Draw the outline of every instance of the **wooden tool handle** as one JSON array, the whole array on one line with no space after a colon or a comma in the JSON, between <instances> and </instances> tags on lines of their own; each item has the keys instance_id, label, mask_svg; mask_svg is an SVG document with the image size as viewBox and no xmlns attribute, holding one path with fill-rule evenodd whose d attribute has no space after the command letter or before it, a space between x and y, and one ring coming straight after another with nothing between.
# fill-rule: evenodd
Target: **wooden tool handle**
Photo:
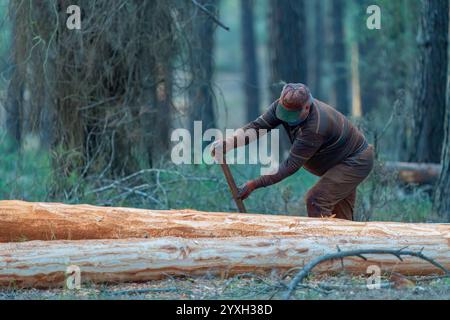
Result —
<instances>
[{"instance_id":1,"label":"wooden tool handle","mask_svg":"<svg viewBox=\"0 0 450 320\"><path fill-rule=\"evenodd\" d=\"M238 193L238 189L237 187L234 179L227 163L226 164L225 156L221 165L223 171L228 184L232 194L234 200L240 213L245 213L247 212L245 206L243 202L239 197Z\"/></svg>"}]
</instances>

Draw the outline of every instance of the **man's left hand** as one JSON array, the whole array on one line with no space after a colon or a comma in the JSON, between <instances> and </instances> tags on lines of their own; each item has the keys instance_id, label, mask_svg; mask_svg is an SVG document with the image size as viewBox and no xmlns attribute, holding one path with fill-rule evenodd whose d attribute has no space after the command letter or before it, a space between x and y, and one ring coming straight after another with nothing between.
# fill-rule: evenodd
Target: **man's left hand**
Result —
<instances>
[{"instance_id":1,"label":"man's left hand","mask_svg":"<svg viewBox=\"0 0 450 320\"><path fill-rule=\"evenodd\" d=\"M246 200L255 189L255 187L253 181L250 181L238 188L238 197L242 200Z\"/></svg>"}]
</instances>

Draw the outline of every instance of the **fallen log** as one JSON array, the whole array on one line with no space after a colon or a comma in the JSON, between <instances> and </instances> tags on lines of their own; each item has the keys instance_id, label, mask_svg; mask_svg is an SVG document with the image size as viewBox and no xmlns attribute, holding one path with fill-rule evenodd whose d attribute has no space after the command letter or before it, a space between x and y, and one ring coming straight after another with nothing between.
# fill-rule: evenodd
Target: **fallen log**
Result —
<instances>
[{"instance_id":1,"label":"fallen log","mask_svg":"<svg viewBox=\"0 0 450 320\"><path fill-rule=\"evenodd\" d=\"M83 282L123 282L159 279L168 275L187 275L192 276L208 274L230 275L245 272L259 273L274 269L285 270L304 265L313 259L336 251L338 245L341 250L376 249L386 249L399 250L407 246L409 250L421 251L427 256L449 269L450 265L450 224L415 224L380 222L364 223L333 219L314 219L295 217L246 214L212 213L181 210L167 211L144 210L121 208L105 208L83 205L72 205L2 201L0 205L0 237L3 241L40 239L53 241L10 242L0 244L0 285L32 286L36 287L59 286L64 282L67 266L75 265L81 268ZM362 274L369 265L378 265L382 270L414 275L427 275L441 272L432 265L410 257L401 262L396 257L383 255L367 255L367 261L357 257L346 258L344 264L347 271ZM335 271L341 268L341 261L332 261L320 265L317 270L325 272ZM103 237L107 240L83 240L73 241L73 239L99 239Z\"/></svg>"},{"instance_id":2,"label":"fallen log","mask_svg":"<svg viewBox=\"0 0 450 320\"><path fill-rule=\"evenodd\" d=\"M424 163L393 162L386 162L383 169L385 170L387 174L392 174L403 183L424 185L425 184L434 184L439 178L442 166L438 164Z\"/></svg>"},{"instance_id":3,"label":"fallen log","mask_svg":"<svg viewBox=\"0 0 450 320\"><path fill-rule=\"evenodd\" d=\"M142 239L168 237L196 238L231 237L297 236L314 238L319 237L333 238L343 236L349 239L374 236L379 238L386 243L389 239L409 238L412 244L418 244L428 240L441 240L450 234L450 225L442 224L410 224L387 222L373 222L365 223L331 219L313 219L302 217L278 216L269 215L202 212L187 210L175 210L163 211L123 208L101 207L86 205L70 205L50 203L33 203L18 201L0 201L0 242L10 242L40 240L81 240L138 238Z\"/></svg>"},{"instance_id":4,"label":"fallen log","mask_svg":"<svg viewBox=\"0 0 450 320\"><path fill-rule=\"evenodd\" d=\"M42 288L63 286L66 280L66 271L70 266L79 268L82 283L104 283L139 282L163 278L169 276L184 276L219 275L223 277L241 273L252 273L259 274L274 270L284 271L303 266L315 258L337 251L337 244L340 250L379 249L393 248L399 250L407 245L409 250L421 251L448 269L450 269L449 238L436 235L420 240L416 237L383 237L375 234L356 237L351 235L310 237L312 236L204 238L193 239L168 237L143 240L135 239L109 240L49 241L37 241L0 244L0 286L27 287ZM441 274L441 270L423 260L412 257L403 257L403 262L390 255L366 254L366 260L356 257L349 257L343 260L344 269L349 273L366 274L368 266L379 266L382 272L394 272L411 275ZM314 270L321 272L333 272L342 270L341 260L326 261Z\"/></svg>"}]
</instances>

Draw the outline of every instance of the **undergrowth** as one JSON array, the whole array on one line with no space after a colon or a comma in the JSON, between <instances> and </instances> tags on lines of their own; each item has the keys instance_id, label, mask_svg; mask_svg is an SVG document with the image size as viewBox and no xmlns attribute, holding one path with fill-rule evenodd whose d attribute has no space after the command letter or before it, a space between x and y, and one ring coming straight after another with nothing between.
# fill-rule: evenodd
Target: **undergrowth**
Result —
<instances>
[{"instance_id":1,"label":"undergrowth","mask_svg":"<svg viewBox=\"0 0 450 320\"><path fill-rule=\"evenodd\" d=\"M84 203L108 206L121 206L158 209L193 209L205 211L237 212L236 208L231 196L220 166L196 165L177 166L169 165L159 169L145 169L132 175L113 180L109 178L72 176L64 181L64 193L52 194L53 184L62 182L52 174L50 154L40 148L37 140L29 137L20 150L14 150L5 135L1 135L0 150L0 199L16 199L30 201L54 201L68 203ZM381 181L376 166L373 174L359 187L356 214L356 220L371 220L417 222L432 222L439 221L432 213L430 194L425 187L405 187L400 185L393 179L385 179ZM319 179L303 170L294 175L274 186L255 191L245 203L249 212L269 214L280 214L296 216L307 216L303 198L308 189ZM238 185L259 175L259 166L251 165L245 166L230 166Z\"/></svg>"}]
</instances>

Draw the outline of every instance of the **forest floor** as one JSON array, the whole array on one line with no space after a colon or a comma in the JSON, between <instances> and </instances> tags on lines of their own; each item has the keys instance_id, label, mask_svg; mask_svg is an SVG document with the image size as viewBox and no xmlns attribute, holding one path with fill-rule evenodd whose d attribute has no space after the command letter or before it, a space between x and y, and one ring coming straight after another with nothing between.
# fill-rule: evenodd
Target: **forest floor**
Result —
<instances>
[{"instance_id":1,"label":"forest floor","mask_svg":"<svg viewBox=\"0 0 450 320\"><path fill-rule=\"evenodd\" d=\"M214 300L218 299L229 300L259 300L282 299L285 289L284 284L289 283L289 278L282 282L278 277L268 276L262 277L254 275L246 275L225 279L213 278L197 278L169 279L136 284L100 285L83 286L80 290L55 289L45 290L30 289L26 290L0 290L0 300L138 300ZM324 276L310 276L305 285L297 289L294 298L301 300L403 300L450 300L450 278L438 278L430 280L429 278L416 278L412 281L398 280L389 282L394 285L386 289L383 284L382 288L370 290L367 286L367 279L363 277L352 277L348 275ZM385 277L381 284L389 283Z\"/></svg>"}]
</instances>

